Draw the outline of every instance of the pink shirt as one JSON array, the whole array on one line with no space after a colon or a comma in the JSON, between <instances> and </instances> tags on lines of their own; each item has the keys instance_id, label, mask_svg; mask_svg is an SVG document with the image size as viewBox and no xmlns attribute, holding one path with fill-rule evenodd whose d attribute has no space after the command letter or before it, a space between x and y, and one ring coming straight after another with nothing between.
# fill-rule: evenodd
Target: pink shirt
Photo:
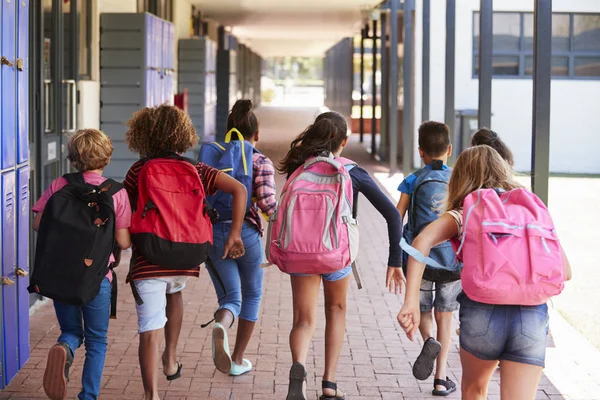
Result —
<instances>
[{"instance_id":1,"label":"pink shirt","mask_svg":"<svg viewBox=\"0 0 600 400\"><path fill-rule=\"evenodd\" d=\"M126 190L122 189L113 196L116 221L115 222L116 229L125 229L130 227L131 219L131 209L130 204ZM54 180L46 191L42 195L31 210L36 213L42 213L51 196L68 184L67 180L61 177ZM85 182L97 186L102 184L106 179L108 179L97 173L91 172L84 172L83 175ZM114 255L110 254L109 263L111 263L115 261ZM112 274L109 270L107 277L112 282Z\"/></svg>"}]
</instances>

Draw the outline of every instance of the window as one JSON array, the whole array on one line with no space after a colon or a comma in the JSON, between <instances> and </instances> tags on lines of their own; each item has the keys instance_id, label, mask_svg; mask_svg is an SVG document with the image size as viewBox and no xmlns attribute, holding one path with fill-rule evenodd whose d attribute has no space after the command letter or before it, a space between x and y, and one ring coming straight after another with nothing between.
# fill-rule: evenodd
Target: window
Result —
<instances>
[{"instance_id":1,"label":"window","mask_svg":"<svg viewBox=\"0 0 600 400\"><path fill-rule=\"evenodd\" d=\"M160 18L173 22L173 0L137 0L137 8L138 12L147 12L155 15Z\"/></svg>"},{"instance_id":2,"label":"window","mask_svg":"<svg viewBox=\"0 0 600 400\"><path fill-rule=\"evenodd\" d=\"M552 21L552 73L553 77L574 78L600 78L600 14L562 13L554 13ZM493 18L493 46L492 71L494 77L527 77L533 74L534 17L532 13L502 12L495 12ZM479 13L475 11L473 21L473 75L478 76L479 26Z\"/></svg>"}]
</instances>

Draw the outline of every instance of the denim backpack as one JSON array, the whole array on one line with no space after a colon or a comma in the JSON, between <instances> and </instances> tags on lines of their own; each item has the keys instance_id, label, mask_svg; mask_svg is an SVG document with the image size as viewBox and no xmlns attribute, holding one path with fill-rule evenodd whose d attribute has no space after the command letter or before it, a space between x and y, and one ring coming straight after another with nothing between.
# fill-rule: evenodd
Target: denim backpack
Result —
<instances>
[{"instance_id":1,"label":"denim backpack","mask_svg":"<svg viewBox=\"0 0 600 400\"><path fill-rule=\"evenodd\" d=\"M224 142L216 142L208 144L203 144L199 152L198 161L210 166L230 175L244 185L247 191L247 204L246 211L249 211L253 204L252 194L253 178L253 154L259 152L249 142L245 141L242 135L237 129L233 128L226 135ZM214 195L207 196L207 201L211 207L215 209L218 214L218 221L227 221L232 219L232 196L221 191L217 191ZM232 134L237 134L237 140L232 140Z\"/></svg>"},{"instance_id":2,"label":"denim backpack","mask_svg":"<svg viewBox=\"0 0 600 400\"><path fill-rule=\"evenodd\" d=\"M404 227L401 245L403 252L403 266L405 274L409 255L426 264L426 268L423 277L424 279L438 283L447 283L460 279L460 273L459 262L450 241L442 243L432 248L428 257L424 257L415 249L411 246L413 241L428 224L438 219L440 215L438 209L448 189L448 184L452 172L451 168L444 170L442 164L434 161L431 169L424 168L416 172L415 188L410 198L407 223Z\"/></svg>"}]
</instances>

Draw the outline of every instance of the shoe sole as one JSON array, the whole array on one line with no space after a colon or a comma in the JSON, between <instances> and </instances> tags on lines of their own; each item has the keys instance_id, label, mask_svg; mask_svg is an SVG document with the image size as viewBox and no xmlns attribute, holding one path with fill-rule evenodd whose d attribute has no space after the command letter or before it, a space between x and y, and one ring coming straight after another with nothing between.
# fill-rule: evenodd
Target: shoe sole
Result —
<instances>
[{"instance_id":1,"label":"shoe sole","mask_svg":"<svg viewBox=\"0 0 600 400\"><path fill-rule=\"evenodd\" d=\"M285 400L307 400L303 392L303 388L306 377L306 371L304 367L300 364L294 364L290 370L289 380L290 379L288 394Z\"/></svg>"},{"instance_id":2,"label":"shoe sole","mask_svg":"<svg viewBox=\"0 0 600 400\"><path fill-rule=\"evenodd\" d=\"M231 357L227 353L225 349L225 331L220 328L214 328L213 331L213 342L215 347L214 356L214 363L216 367L220 372L228 374L231 369L232 363Z\"/></svg>"},{"instance_id":3,"label":"shoe sole","mask_svg":"<svg viewBox=\"0 0 600 400\"><path fill-rule=\"evenodd\" d=\"M413 366L413 376L417 379L422 381L428 379L432 374L435 361L441 350L441 345L438 341L431 341L426 342L421 352L417 358Z\"/></svg>"},{"instance_id":4,"label":"shoe sole","mask_svg":"<svg viewBox=\"0 0 600 400\"><path fill-rule=\"evenodd\" d=\"M65 375L65 367L67 359L66 349L61 346L55 346L49 351L47 364L43 379L43 387L46 394L51 400L62 400L66 397L67 391L67 383Z\"/></svg>"}]
</instances>

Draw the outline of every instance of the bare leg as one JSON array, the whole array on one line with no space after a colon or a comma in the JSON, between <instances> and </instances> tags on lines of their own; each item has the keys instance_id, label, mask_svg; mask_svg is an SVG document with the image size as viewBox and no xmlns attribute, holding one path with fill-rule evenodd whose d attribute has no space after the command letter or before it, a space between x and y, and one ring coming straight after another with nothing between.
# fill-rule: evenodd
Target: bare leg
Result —
<instances>
[{"instance_id":1,"label":"bare leg","mask_svg":"<svg viewBox=\"0 0 600 400\"><path fill-rule=\"evenodd\" d=\"M437 339L441 344L441 349L436 362L436 368L435 379L440 379L445 380L447 376L447 364L448 356L451 344L452 328L452 324L453 312L439 312L435 311L435 316L437 327ZM441 391L446 390L446 387L441 385L437 385L436 389Z\"/></svg>"},{"instance_id":2,"label":"bare leg","mask_svg":"<svg viewBox=\"0 0 600 400\"><path fill-rule=\"evenodd\" d=\"M140 334L139 357L142 379L145 395L145 400L159 400L158 389L159 354L158 350L159 346L160 336L162 329L144 332Z\"/></svg>"},{"instance_id":3,"label":"bare leg","mask_svg":"<svg viewBox=\"0 0 600 400\"><path fill-rule=\"evenodd\" d=\"M542 373L543 367L509 361L502 360L500 364L501 382L501 400L530 400L535 399L537 389Z\"/></svg>"},{"instance_id":4,"label":"bare leg","mask_svg":"<svg viewBox=\"0 0 600 400\"><path fill-rule=\"evenodd\" d=\"M291 276L291 281L293 297L293 326L290 335L290 345L293 362L298 362L305 366L308 351L316 325L316 321L317 303L321 280L321 276Z\"/></svg>"},{"instance_id":5,"label":"bare leg","mask_svg":"<svg viewBox=\"0 0 600 400\"><path fill-rule=\"evenodd\" d=\"M337 367L344 339L346 324L346 303L347 293L350 281L350 276L340 280L331 282L323 280L324 289L326 322L325 343L325 370L323 380L327 381L336 382L336 375ZM332 389L324 389L323 394L329 396L336 396L336 391Z\"/></svg>"},{"instance_id":6,"label":"bare leg","mask_svg":"<svg viewBox=\"0 0 600 400\"><path fill-rule=\"evenodd\" d=\"M255 322L250 321L240 318L238 321L238 325L234 351L232 355L232 360L235 364L239 365L243 365L243 359L244 353L248 345L252 335L255 326Z\"/></svg>"},{"instance_id":7,"label":"bare leg","mask_svg":"<svg viewBox=\"0 0 600 400\"><path fill-rule=\"evenodd\" d=\"M465 350L461 348L460 351L461 362L463 370L462 381L462 400L486 400L489 381L498 364L498 361L493 361L481 360L471 354Z\"/></svg>"},{"instance_id":8,"label":"bare leg","mask_svg":"<svg viewBox=\"0 0 600 400\"><path fill-rule=\"evenodd\" d=\"M423 341L426 341L428 338L433 337L433 319L432 310L424 312L421 312L421 321L419 326L419 330L421 334Z\"/></svg>"},{"instance_id":9,"label":"bare leg","mask_svg":"<svg viewBox=\"0 0 600 400\"><path fill-rule=\"evenodd\" d=\"M163 369L164 375L169 376L175 374L178 369L177 354L176 356L178 342L183 320L183 299L182 292L178 292L176 293L166 295L166 311L167 321L164 329L165 339L165 349L162 356Z\"/></svg>"}]
</instances>

